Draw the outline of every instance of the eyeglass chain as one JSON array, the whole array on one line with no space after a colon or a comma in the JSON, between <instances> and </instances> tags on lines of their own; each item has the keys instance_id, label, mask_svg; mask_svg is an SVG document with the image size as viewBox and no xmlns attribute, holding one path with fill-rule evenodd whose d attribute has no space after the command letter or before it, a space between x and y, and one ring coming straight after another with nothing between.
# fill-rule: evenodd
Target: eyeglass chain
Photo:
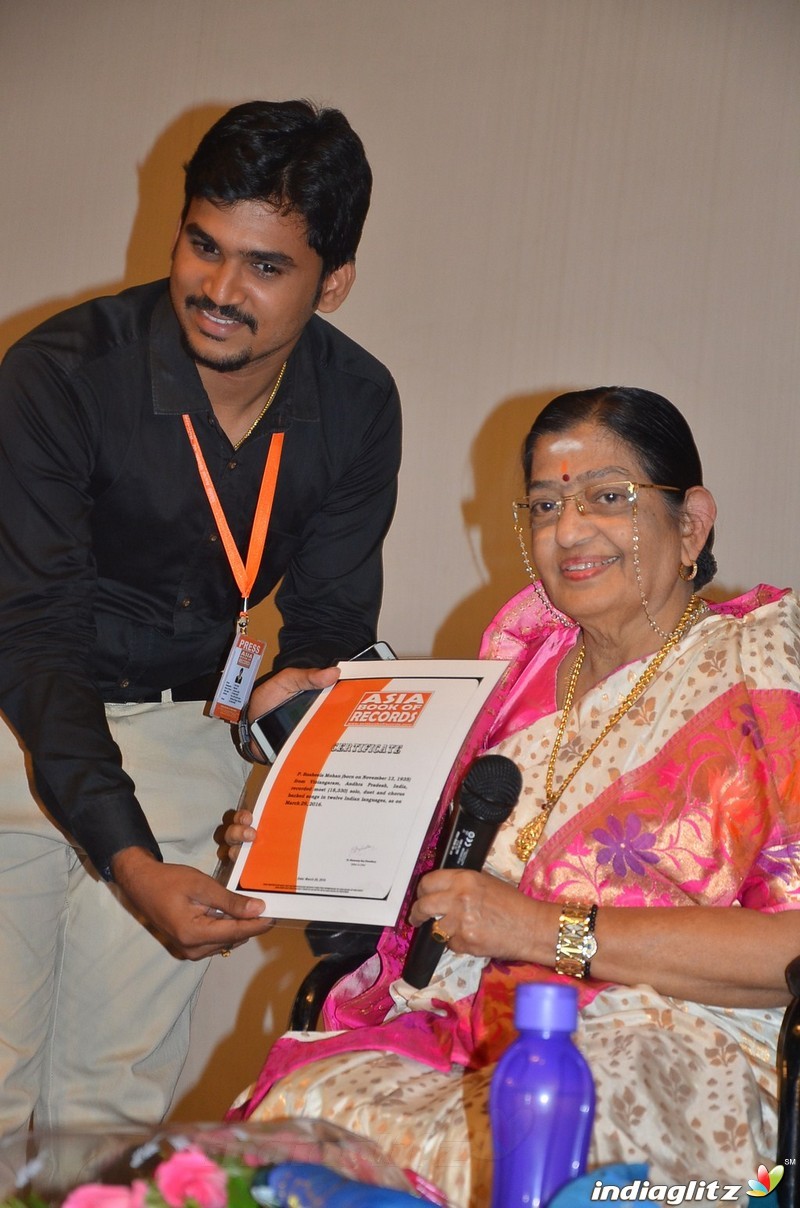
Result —
<instances>
[{"instance_id":1,"label":"eyeglass chain","mask_svg":"<svg viewBox=\"0 0 800 1208\"><path fill-rule=\"evenodd\" d=\"M520 546L524 567L541 601L548 610L564 628L574 628L577 624L555 608L546 596L540 579L530 559L524 533L515 506L514 511L514 530ZM637 503L634 499L632 507L632 545L633 561L640 598L645 615L652 629L661 637L666 640L670 635L660 627L650 613L648 601L642 585L639 555L639 536Z\"/></svg>"},{"instance_id":2,"label":"eyeglass chain","mask_svg":"<svg viewBox=\"0 0 800 1208\"><path fill-rule=\"evenodd\" d=\"M577 623L555 608L545 593L539 577L530 559L525 538L516 508L514 506L514 530L517 536L521 551L524 566L536 593L544 606L564 628L573 629L577 627Z\"/></svg>"},{"instance_id":3,"label":"eyeglass chain","mask_svg":"<svg viewBox=\"0 0 800 1208\"><path fill-rule=\"evenodd\" d=\"M545 782L545 800L537 816L519 830L514 844L515 852L521 860L527 862L538 844L551 812L573 779L617 723L631 708L651 682L668 654L707 609L705 602L694 594L676 626L656 653L630 691L613 713L599 735L587 748L556 790L552 787L556 763L575 695L578 680L585 656L585 645L581 646L569 679L554 745L549 759Z\"/></svg>"},{"instance_id":4,"label":"eyeglass chain","mask_svg":"<svg viewBox=\"0 0 800 1208\"><path fill-rule=\"evenodd\" d=\"M647 599L644 590L641 578L639 555L639 536L637 503L635 500L632 506L632 548L634 569L641 601L645 615L652 629L661 637L666 640L670 635L660 627L650 613Z\"/></svg>"}]
</instances>

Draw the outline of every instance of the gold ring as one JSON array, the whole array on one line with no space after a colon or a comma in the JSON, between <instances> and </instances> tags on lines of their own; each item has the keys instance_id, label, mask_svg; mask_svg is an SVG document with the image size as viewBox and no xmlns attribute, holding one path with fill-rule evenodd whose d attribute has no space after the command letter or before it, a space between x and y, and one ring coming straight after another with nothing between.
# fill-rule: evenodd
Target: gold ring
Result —
<instances>
[{"instance_id":1,"label":"gold ring","mask_svg":"<svg viewBox=\"0 0 800 1208\"><path fill-rule=\"evenodd\" d=\"M231 948L225 948L220 951L220 955L225 958L230 957L231 953Z\"/></svg>"},{"instance_id":2,"label":"gold ring","mask_svg":"<svg viewBox=\"0 0 800 1208\"><path fill-rule=\"evenodd\" d=\"M448 944L451 938L451 934L446 932L440 926L438 919L433 922L431 930L431 937L437 942L445 946Z\"/></svg>"}]
</instances>

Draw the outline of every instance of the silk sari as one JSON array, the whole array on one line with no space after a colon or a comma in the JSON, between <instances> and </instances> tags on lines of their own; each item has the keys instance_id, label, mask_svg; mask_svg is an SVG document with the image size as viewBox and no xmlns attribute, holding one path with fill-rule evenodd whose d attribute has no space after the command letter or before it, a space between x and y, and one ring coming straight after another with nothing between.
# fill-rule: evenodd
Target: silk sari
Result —
<instances>
[{"instance_id":1,"label":"silk sari","mask_svg":"<svg viewBox=\"0 0 800 1208\"><path fill-rule=\"evenodd\" d=\"M447 803L471 758L489 748L510 756L523 771L523 796L490 851L486 867L535 899L596 901L603 907L694 905L773 912L800 908L800 786L796 764L800 713L800 607L794 594L763 587L710 610L668 655L655 678L575 776L548 820L541 842L524 867L513 852L515 835L538 811L557 721L555 672L578 636L528 588L503 609L485 635L481 655L510 660L504 680L466 745L444 798ZM274 1047L258 1081L233 1114L237 1118L316 1113L373 1136L399 1164L429 1176L460 1206L488 1203L491 1160L485 1098L494 1063L513 1037L513 998L518 983L558 979L551 968L445 953L430 986L415 991L400 976L411 929L404 923L383 933L377 954L333 990L324 1012L325 1034L285 1036ZM770 1165L775 1143L775 1049L782 1011L720 1008L664 997L648 986L615 986L591 979L579 984L581 1019L577 1040L590 1060L599 1093L590 1162L649 1160L654 1172L667 1180L720 1177L745 1184L761 1160ZM584 696L573 709L556 763L555 784L567 774L648 664L645 658L623 667ZM431 866L445 805L421 856L419 873Z\"/></svg>"}]
</instances>

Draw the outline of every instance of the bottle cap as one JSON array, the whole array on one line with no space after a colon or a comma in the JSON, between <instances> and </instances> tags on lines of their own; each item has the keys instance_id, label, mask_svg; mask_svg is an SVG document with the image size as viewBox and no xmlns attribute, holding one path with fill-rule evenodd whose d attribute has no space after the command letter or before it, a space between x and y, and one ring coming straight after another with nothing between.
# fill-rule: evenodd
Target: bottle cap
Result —
<instances>
[{"instance_id":1,"label":"bottle cap","mask_svg":"<svg viewBox=\"0 0 800 1208\"><path fill-rule=\"evenodd\" d=\"M515 1025L518 1030L554 1031L571 1033L576 1029L578 1016L578 995L576 987L555 983L533 983L518 986L515 1001Z\"/></svg>"}]
</instances>

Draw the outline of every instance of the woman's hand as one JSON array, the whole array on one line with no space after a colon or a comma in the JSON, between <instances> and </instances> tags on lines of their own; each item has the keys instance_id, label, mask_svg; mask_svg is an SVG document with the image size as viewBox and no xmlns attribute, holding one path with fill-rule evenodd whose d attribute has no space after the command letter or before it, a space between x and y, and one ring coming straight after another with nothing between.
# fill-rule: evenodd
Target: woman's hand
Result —
<instances>
[{"instance_id":1,"label":"woman's hand","mask_svg":"<svg viewBox=\"0 0 800 1208\"><path fill-rule=\"evenodd\" d=\"M529 961L536 959L535 937L543 916L552 911L551 904L539 902L526 897L515 887L488 873L459 869L441 869L425 875L419 882L418 895L409 916L409 921L416 927L429 918L438 919L438 930L449 937L447 944L452 951L504 960Z\"/></svg>"},{"instance_id":2,"label":"woman's hand","mask_svg":"<svg viewBox=\"0 0 800 1208\"><path fill-rule=\"evenodd\" d=\"M758 1008L783 1006L790 998L784 979L784 968L800 950L800 909L769 913L738 907L626 907L600 906L595 931L599 948L590 965L593 978L623 985L649 984L663 994L711 1005ZM557 903L528 898L514 887L484 872L440 869L421 878L409 919L414 927L433 917L452 951L554 967L561 909Z\"/></svg>"}]
</instances>

